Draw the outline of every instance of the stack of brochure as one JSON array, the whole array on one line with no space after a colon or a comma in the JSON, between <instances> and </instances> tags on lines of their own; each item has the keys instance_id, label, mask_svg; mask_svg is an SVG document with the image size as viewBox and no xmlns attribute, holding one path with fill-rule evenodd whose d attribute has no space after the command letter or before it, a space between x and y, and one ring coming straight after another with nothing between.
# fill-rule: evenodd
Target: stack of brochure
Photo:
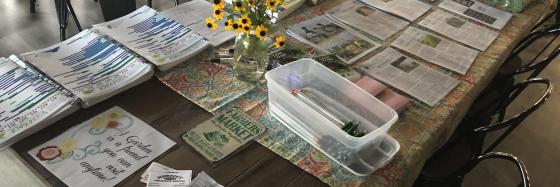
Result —
<instances>
[{"instance_id":1,"label":"stack of brochure","mask_svg":"<svg viewBox=\"0 0 560 187\"><path fill-rule=\"evenodd\" d=\"M0 150L37 131L49 125L55 121L75 111L79 108L75 103L75 99L60 86L50 81L41 74L30 69L21 66L21 61L13 56L10 59L0 58Z\"/></svg>"},{"instance_id":2,"label":"stack of brochure","mask_svg":"<svg viewBox=\"0 0 560 187\"><path fill-rule=\"evenodd\" d=\"M323 15L310 19L298 24L289 27L287 34L315 48L324 53L331 53L336 55L348 64L351 64L362 57L380 47L380 45L357 31L340 23L327 15Z\"/></svg>"},{"instance_id":3,"label":"stack of brochure","mask_svg":"<svg viewBox=\"0 0 560 187\"><path fill-rule=\"evenodd\" d=\"M153 74L153 69L150 65L130 51L121 47L116 43L90 30L85 30L63 42L47 48L27 53L21 54L21 58L27 61L44 73L58 84L65 88L83 101L82 106L88 107L106 99L140 83L150 79Z\"/></svg>"},{"instance_id":4,"label":"stack of brochure","mask_svg":"<svg viewBox=\"0 0 560 187\"><path fill-rule=\"evenodd\" d=\"M131 50L145 58L156 65L160 70L164 71L186 60L204 49L210 45L207 39L195 32L191 29L173 20L146 6L145 6L127 15L109 22L93 25L93 28L112 38Z\"/></svg>"},{"instance_id":5,"label":"stack of brochure","mask_svg":"<svg viewBox=\"0 0 560 187\"><path fill-rule=\"evenodd\" d=\"M209 17L212 17L212 12L208 10L212 10L212 5L210 2L203 0L193 0L180 5L161 12L162 15L170 18L176 21L198 33L204 37L209 40L210 44L215 47L220 45L229 40L233 39L236 35L234 31L226 31L222 26L215 30L208 29L204 20ZM223 25L227 19L223 19L217 22L218 25ZM228 16L227 12L224 17Z\"/></svg>"}]
</instances>

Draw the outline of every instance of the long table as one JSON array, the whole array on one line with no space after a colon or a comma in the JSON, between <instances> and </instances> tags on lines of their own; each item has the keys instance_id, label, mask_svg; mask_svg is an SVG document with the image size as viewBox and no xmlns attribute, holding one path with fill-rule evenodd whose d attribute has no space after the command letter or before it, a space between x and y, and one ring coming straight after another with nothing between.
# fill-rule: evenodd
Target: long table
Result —
<instances>
[{"instance_id":1,"label":"long table","mask_svg":"<svg viewBox=\"0 0 560 187\"><path fill-rule=\"evenodd\" d=\"M234 186L319 186L327 184L333 186L410 186L431 154L441 146L450 136L476 97L489 82L513 47L546 13L554 9L552 0L535 1L527 10L515 16L501 32L497 40L485 51L480 54L466 75L462 76L455 75L462 83L437 106L433 108L417 103L410 104L399 116L399 120L388 133L399 141L401 149L389 164L378 170L368 177L357 177L348 174L324 155L279 126L271 126L267 135L219 164L211 164L180 139L181 134L212 116L203 108L178 94L155 78L95 106L78 112L17 143L11 148L0 153L0 186L21 186L62 185L64 184L25 153L32 148L54 137L72 126L90 118L116 105L128 111L146 122L181 145L159 158L157 162L179 169L189 169L196 173L204 171L222 184ZM298 23L317 15L341 2L343 0L330 0L316 7L303 7L281 23L282 26ZM250 113L256 116L266 116L266 101L254 105ZM121 184L125 186L144 186L138 181L143 170L136 173ZM158 77L164 81L166 73L159 73Z\"/></svg>"}]
</instances>

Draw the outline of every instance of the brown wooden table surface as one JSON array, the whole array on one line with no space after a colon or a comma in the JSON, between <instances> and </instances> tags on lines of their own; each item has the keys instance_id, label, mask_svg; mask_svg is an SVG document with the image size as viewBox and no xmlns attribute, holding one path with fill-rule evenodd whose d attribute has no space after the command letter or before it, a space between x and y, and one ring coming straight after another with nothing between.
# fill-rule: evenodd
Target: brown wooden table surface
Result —
<instances>
[{"instance_id":1,"label":"brown wooden table surface","mask_svg":"<svg viewBox=\"0 0 560 187\"><path fill-rule=\"evenodd\" d=\"M252 142L245 148L218 164L212 164L182 140L179 136L213 115L184 98L161 83L155 77L148 81L89 108L83 109L20 141L12 147L53 186L65 186L63 182L48 171L30 156L27 151L55 137L74 125L81 123L114 106L118 106L133 114L178 143L176 147L155 160L160 163L176 169L193 170L193 177L201 171L204 171L222 185L229 186L304 186L308 187L319 186L328 186L316 178L256 142ZM121 183L122 186L146 186L139 182L140 176L148 166L145 166Z\"/></svg>"}]
</instances>

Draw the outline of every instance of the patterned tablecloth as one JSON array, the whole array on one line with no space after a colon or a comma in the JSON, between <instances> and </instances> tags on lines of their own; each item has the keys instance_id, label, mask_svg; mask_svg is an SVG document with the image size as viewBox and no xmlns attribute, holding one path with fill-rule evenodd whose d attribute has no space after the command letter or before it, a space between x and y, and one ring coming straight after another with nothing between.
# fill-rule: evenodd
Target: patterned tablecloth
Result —
<instances>
[{"instance_id":1,"label":"patterned tablecloth","mask_svg":"<svg viewBox=\"0 0 560 187\"><path fill-rule=\"evenodd\" d=\"M440 68L434 67L461 80L460 85L453 91L436 107L432 108L418 102L411 103L399 116L399 121L388 131L391 136L398 140L401 146L400 150L390 163L367 177L355 176L327 157L281 124L270 115L267 110L267 93L266 86L249 84L238 80L233 76L232 70L229 65L204 62L200 59L207 58L211 51L221 49L209 49L193 59L166 72L161 72L156 75L161 81L179 93L205 109L215 114L232 107L239 107L263 124L267 126L268 132L258 142L331 186L409 186L414 182L424 163L434 151L440 147L450 136L476 97L489 82L495 74L514 44L529 32L535 23L554 8L553 0L541 0L533 2L524 12L515 15L488 50L480 54L466 75L462 76L457 75ZM324 11L344 0L329 0L317 7L306 7L302 8L279 24L281 28L323 14ZM287 43L313 53L311 49L292 40ZM224 48L231 46L233 41L223 45Z\"/></svg>"}]
</instances>

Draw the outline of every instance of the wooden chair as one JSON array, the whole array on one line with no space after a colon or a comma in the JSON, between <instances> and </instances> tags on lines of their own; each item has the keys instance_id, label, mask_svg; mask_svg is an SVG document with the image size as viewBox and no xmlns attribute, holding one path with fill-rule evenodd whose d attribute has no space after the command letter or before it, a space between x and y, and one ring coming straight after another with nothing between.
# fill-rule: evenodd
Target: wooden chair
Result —
<instances>
[{"instance_id":1,"label":"wooden chair","mask_svg":"<svg viewBox=\"0 0 560 187\"><path fill-rule=\"evenodd\" d=\"M470 159L476 158L484 154L491 152L497 146L516 128L531 114L545 103L552 93L552 85L550 81L542 78L533 78L515 85L507 90L506 94L502 95L497 103L494 111L490 115L497 120L491 124L483 123L483 125L477 124L462 124L456 130L448 142L441 148L426 162L419 178L420 183L443 177L450 171L454 171L465 164ZM508 119L504 119L509 106L517 97L524 90L531 85L545 85L546 87L541 96L530 108ZM503 130L495 140L488 146L484 148L484 143L487 133L496 131Z\"/></svg>"},{"instance_id":2,"label":"wooden chair","mask_svg":"<svg viewBox=\"0 0 560 187\"><path fill-rule=\"evenodd\" d=\"M418 181L413 186L424 187L422 186L436 187L443 186L441 187L461 186L465 175L473 170L480 162L485 160L494 159L507 160L515 165L521 177L521 181L518 186L529 187L530 185L528 173L525 166L522 161L513 155L508 153L498 152L490 152L476 157L470 160L463 166L459 169L447 176L442 178L432 178L428 180L422 181Z\"/></svg>"}]
</instances>

